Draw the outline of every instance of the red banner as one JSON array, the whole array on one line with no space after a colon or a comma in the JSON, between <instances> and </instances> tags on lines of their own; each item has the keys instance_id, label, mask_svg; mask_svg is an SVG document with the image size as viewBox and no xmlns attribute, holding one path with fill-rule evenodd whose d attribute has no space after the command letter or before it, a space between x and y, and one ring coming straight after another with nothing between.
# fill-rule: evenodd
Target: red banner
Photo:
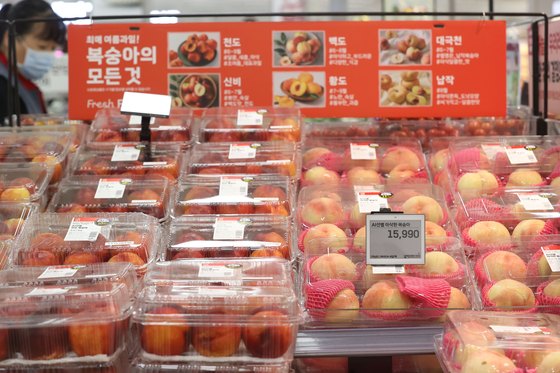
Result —
<instances>
[{"instance_id":1,"label":"red banner","mask_svg":"<svg viewBox=\"0 0 560 373\"><path fill-rule=\"evenodd\" d=\"M173 105L194 108L199 114L203 108L249 106L253 107L292 106L299 108L307 117L427 117L506 116L506 26L504 21L379 21L375 22L280 22L146 24L111 24L71 25L69 29L69 114L71 119L92 119L98 109L105 107L119 107L124 91L173 95Z\"/></svg>"}]
</instances>

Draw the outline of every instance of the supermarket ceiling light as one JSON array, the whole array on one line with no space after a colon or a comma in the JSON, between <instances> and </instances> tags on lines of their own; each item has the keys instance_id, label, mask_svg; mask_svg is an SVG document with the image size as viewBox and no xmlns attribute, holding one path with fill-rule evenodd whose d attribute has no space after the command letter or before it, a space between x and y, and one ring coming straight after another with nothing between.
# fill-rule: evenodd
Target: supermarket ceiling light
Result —
<instances>
[{"instance_id":1,"label":"supermarket ceiling light","mask_svg":"<svg viewBox=\"0 0 560 373\"><path fill-rule=\"evenodd\" d=\"M178 23L178 18L176 17L153 17L155 18L150 18L150 23L159 24L165 24ZM149 12L152 14L156 15L163 14L180 14L180 10L153 10Z\"/></svg>"},{"instance_id":2,"label":"supermarket ceiling light","mask_svg":"<svg viewBox=\"0 0 560 373\"><path fill-rule=\"evenodd\" d=\"M84 17L88 16L88 13L91 13L93 9L93 4L90 2L86 2L82 1L72 2L56 1L51 4L52 10L56 13L61 17L65 18ZM76 24L91 24L90 20L80 20L76 21L72 21L71 23ZM67 24L71 22L65 22Z\"/></svg>"}]
</instances>

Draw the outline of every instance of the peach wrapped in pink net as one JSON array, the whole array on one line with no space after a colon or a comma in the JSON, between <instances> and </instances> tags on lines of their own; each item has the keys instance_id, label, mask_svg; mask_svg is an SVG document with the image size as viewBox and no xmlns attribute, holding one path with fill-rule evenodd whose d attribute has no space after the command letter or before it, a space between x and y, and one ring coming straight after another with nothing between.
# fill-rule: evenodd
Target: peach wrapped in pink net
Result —
<instances>
[{"instance_id":1,"label":"peach wrapped in pink net","mask_svg":"<svg viewBox=\"0 0 560 373\"><path fill-rule=\"evenodd\" d=\"M550 283L555 280L550 280L543 283L538 286L536 293L536 298L541 306L551 306L549 307L543 307L540 311L545 313L560 314L560 297L552 297L544 294L544 290Z\"/></svg>"},{"instance_id":2,"label":"peach wrapped in pink net","mask_svg":"<svg viewBox=\"0 0 560 373\"><path fill-rule=\"evenodd\" d=\"M451 287L447 281L440 279L425 279L408 276L396 276L395 279L401 292L409 296L414 302L414 307L421 316L432 319L436 319L442 316L445 312L450 300L451 292Z\"/></svg>"},{"instance_id":3,"label":"peach wrapped in pink net","mask_svg":"<svg viewBox=\"0 0 560 373\"><path fill-rule=\"evenodd\" d=\"M418 277L422 279L431 280L443 280L450 284L452 287L461 288L465 283L467 275L466 271L466 267L456 259L455 260L458 266L459 267L457 271L451 274L425 274L420 270L422 266L414 265L406 265L406 271L408 275Z\"/></svg>"},{"instance_id":4,"label":"peach wrapped in pink net","mask_svg":"<svg viewBox=\"0 0 560 373\"><path fill-rule=\"evenodd\" d=\"M316 319L323 320L325 317L325 310L333 298L341 291L346 289L355 290L353 283L349 281L337 279L333 279L329 280L323 280L306 284L306 298L305 305L309 315Z\"/></svg>"}]
</instances>

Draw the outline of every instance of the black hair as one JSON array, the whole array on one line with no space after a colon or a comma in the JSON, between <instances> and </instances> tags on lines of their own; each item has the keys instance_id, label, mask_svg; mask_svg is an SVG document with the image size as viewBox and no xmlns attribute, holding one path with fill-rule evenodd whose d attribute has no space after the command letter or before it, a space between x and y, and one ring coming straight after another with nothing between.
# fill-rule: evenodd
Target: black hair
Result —
<instances>
[{"instance_id":1,"label":"black hair","mask_svg":"<svg viewBox=\"0 0 560 373\"><path fill-rule=\"evenodd\" d=\"M44 18L52 19L52 21L42 22L43 30L37 36L43 40L54 41L60 44L64 43L66 36L66 28L60 17L53 11L49 3L42 0L22 0L14 4L4 4L0 10L0 20L14 21L23 19ZM16 34L22 37L31 33L37 22L19 22L15 24L15 30ZM8 24L0 22L0 36L3 38L8 29Z\"/></svg>"}]
</instances>

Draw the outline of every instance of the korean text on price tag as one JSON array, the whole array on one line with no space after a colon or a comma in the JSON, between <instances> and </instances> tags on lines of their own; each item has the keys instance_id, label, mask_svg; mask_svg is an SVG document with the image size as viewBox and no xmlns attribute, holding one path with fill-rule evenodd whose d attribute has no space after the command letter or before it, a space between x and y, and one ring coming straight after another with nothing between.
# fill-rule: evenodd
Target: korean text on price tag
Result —
<instances>
[{"instance_id":1,"label":"korean text on price tag","mask_svg":"<svg viewBox=\"0 0 560 373\"><path fill-rule=\"evenodd\" d=\"M555 210L551 203L549 199L552 195L545 193L517 193L521 203L525 209L529 211L548 210Z\"/></svg>"},{"instance_id":2,"label":"korean text on price tag","mask_svg":"<svg viewBox=\"0 0 560 373\"><path fill-rule=\"evenodd\" d=\"M508 157L511 164L518 164L537 163L537 159L533 152L537 149L537 146L531 145L520 145L518 146L510 146L506 147L506 153Z\"/></svg>"},{"instance_id":3,"label":"korean text on price tag","mask_svg":"<svg viewBox=\"0 0 560 373\"><path fill-rule=\"evenodd\" d=\"M100 179L98 185L94 199L115 199L122 198L125 192L126 186L132 184L132 179Z\"/></svg>"},{"instance_id":4,"label":"korean text on price tag","mask_svg":"<svg viewBox=\"0 0 560 373\"><path fill-rule=\"evenodd\" d=\"M387 199L383 197L381 192L376 192L360 191L356 192L359 205L360 213L369 213L373 211L380 211L381 208L388 208L388 204Z\"/></svg>"},{"instance_id":5,"label":"korean text on price tag","mask_svg":"<svg viewBox=\"0 0 560 373\"><path fill-rule=\"evenodd\" d=\"M49 267L37 278L40 279L58 278L63 277L71 277L81 268L74 266L59 266L57 267Z\"/></svg>"},{"instance_id":6,"label":"korean text on price tag","mask_svg":"<svg viewBox=\"0 0 560 373\"><path fill-rule=\"evenodd\" d=\"M224 177L226 176L220 178L220 183L219 196L246 196L248 193L249 182L255 179L251 177L245 177L241 176L237 177Z\"/></svg>"},{"instance_id":7,"label":"korean text on price tag","mask_svg":"<svg viewBox=\"0 0 560 373\"><path fill-rule=\"evenodd\" d=\"M268 111L264 110L246 110L240 109L242 110L238 110L238 114L237 123L238 126L251 125L263 125L263 115Z\"/></svg>"},{"instance_id":8,"label":"korean text on price tag","mask_svg":"<svg viewBox=\"0 0 560 373\"><path fill-rule=\"evenodd\" d=\"M553 273L554 272L560 272L560 246L555 245L553 246L546 246L542 247L543 253Z\"/></svg>"},{"instance_id":9,"label":"korean text on price tag","mask_svg":"<svg viewBox=\"0 0 560 373\"><path fill-rule=\"evenodd\" d=\"M244 230L247 225L251 223L251 219L247 218L242 218L233 217L229 218L216 218L214 230L213 240L236 240L244 238Z\"/></svg>"},{"instance_id":10,"label":"korean text on price tag","mask_svg":"<svg viewBox=\"0 0 560 373\"><path fill-rule=\"evenodd\" d=\"M257 148L260 147L260 144L230 144L229 159L255 159L256 155Z\"/></svg>"},{"instance_id":11,"label":"korean text on price tag","mask_svg":"<svg viewBox=\"0 0 560 373\"><path fill-rule=\"evenodd\" d=\"M242 273L241 271L243 266L239 264L215 263L203 263L200 267L198 277L225 278L232 278Z\"/></svg>"},{"instance_id":12,"label":"korean text on price tag","mask_svg":"<svg viewBox=\"0 0 560 373\"><path fill-rule=\"evenodd\" d=\"M135 161L139 158L141 150L144 146L142 145L116 145L112 156L111 161L115 162L116 161Z\"/></svg>"},{"instance_id":13,"label":"korean text on price tag","mask_svg":"<svg viewBox=\"0 0 560 373\"><path fill-rule=\"evenodd\" d=\"M351 157L352 160L373 160L377 159L376 154L376 149L378 146L378 144L366 143L350 143Z\"/></svg>"},{"instance_id":14,"label":"korean text on price tag","mask_svg":"<svg viewBox=\"0 0 560 373\"><path fill-rule=\"evenodd\" d=\"M96 241L98 236L101 231L102 227L110 224L110 219L104 218L99 218L95 217L93 218L73 218L67 233L65 237L64 241Z\"/></svg>"}]
</instances>

